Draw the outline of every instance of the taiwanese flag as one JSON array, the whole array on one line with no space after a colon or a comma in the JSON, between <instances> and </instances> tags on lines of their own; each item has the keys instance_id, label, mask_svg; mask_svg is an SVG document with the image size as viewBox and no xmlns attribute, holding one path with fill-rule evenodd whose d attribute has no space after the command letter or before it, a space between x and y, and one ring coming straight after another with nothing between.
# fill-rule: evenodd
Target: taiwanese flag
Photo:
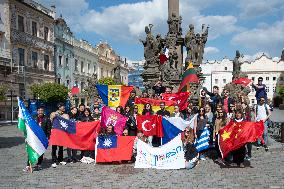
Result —
<instances>
[{"instance_id":1,"label":"taiwanese flag","mask_svg":"<svg viewBox=\"0 0 284 189\"><path fill-rule=\"evenodd\" d=\"M134 141L136 137L134 136L121 136L112 135L108 136L98 136L97 140L96 153L96 163L101 162L110 162L127 160L131 160L134 142Z\"/></svg>"},{"instance_id":2,"label":"taiwanese flag","mask_svg":"<svg viewBox=\"0 0 284 189\"><path fill-rule=\"evenodd\" d=\"M245 78L238 78L240 79L234 80L231 82L235 84L240 84L245 86L250 85L248 84L252 82L252 80L251 79Z\"/></svg>"},{"instance_id":3,"label":"taiwanese flag","mask_svg":"<svg viewBox=\"0 0 284 189\"><path fill-rule=\"evenodd\" d=\"M264 125L263 121L257 122L236 122L232 121L228 123L228 125L221 129L220 128L219 135L219 142L218 140L220 150L222 155L222 158L225 158L229 153L230 152L239 148L249 142L255 142L260 137L263 141L262 136L264 129Z\"/></svg>"},{"instance_id":4,"label":"taiwanese flag","mask_svg":"<svg viewBox=\"0 0 284 189\"><path fill-rule=\"evenodd\" d=\"M102 109L101 118L101 125L104 129L108 124L112 124L114 128L115 133L118 135L122 135L123 133L124 128L127 120L128 120L128 118L115 111L110 108L106 106L105 105Z\"/></svg>"},{"instance_id":5,"label":"taiwanese flag","mask_svg":"<svg viewBox=\"0 0 284 189\"><path fill-rule=\"evenodd\" d=\"M164 100L171 100L176 102L180 109L181 110L185 110L187 108L188 104L188 100L190 93L188 92L182 92L178 93L170 93L172 94L162 93L161 95Z\"/></svg>"},{"instance_id":6,"label":"taiwanese flag","mask_svg":"<svg viewBox=\"0 0 284 189\"><path fill-rule=\"evenodd\" d=\"M98 92L104 103L110 107L116 107L120 106L124 107L126 103L127 102L131 92L133 90L133 86L114 85L96 85Z\"/></svg>"},{"instance_id":7,"label":"taiwanese flag","mask_svg":"<svg viewBox=\"0 0 284 189\"><path fill-rule=\"evenodd\" d=\"M159 137L163 137L162 117L162 116L155 115L145 116L147 115L136 116L137 124L138 131L139 130L141 130L145 136L153 136L155 135Z\"/></svg>"},{"instance_id":8,"label":"taiwanese flag","mask_svg":"<svg viewBox=\"0 0 284 189\"><path fill-rule=\"evenodd\" d=\"M152 105L152 109L155 113L156 112L159 110L160 110L160 102L165 102L165 109L169 111L171 114L174 110L174 106L176 103L175 101L169 100L159 100L148 98L135 98L135 105L139 106L138 107L138 113L141 114L142 114L143 109L145 104L148 103Z\"/></svg>"},{"instance_id":9,"label":"taiwanese flag","mask_svg":"<svg viewBox=\"0 0 284 189\"><path fill-rule=\"evenodd\" d=\"M53 121L53 127L51 131L50 142L49 140L50 145L55 145L62 146L74 149L83 150L94 150L95 148L95 139L100 128L100 123L99 121L89 122L74 122L70 120L65 119L59 116L56 116Z\"/></svg>"}]
</instances>

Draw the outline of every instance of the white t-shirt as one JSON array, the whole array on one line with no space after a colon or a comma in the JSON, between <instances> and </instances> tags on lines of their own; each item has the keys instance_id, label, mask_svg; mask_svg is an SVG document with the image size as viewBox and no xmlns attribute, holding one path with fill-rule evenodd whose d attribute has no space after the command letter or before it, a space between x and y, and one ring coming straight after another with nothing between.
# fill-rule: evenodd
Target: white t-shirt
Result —
<instances>
[{"instance_id":1,"label":"white t-shirt","mask_svg":"<svg viewBox=\"0 0 284 189\"><path fill-rule=\"evenodd\" d=\"M264 120L267 116L265 105L267 108L267 110L270 110L270 107L266 104L262 104L264 105L256 105L258 106L257 109L256 121Z\"/></svg>"}]
</instances>

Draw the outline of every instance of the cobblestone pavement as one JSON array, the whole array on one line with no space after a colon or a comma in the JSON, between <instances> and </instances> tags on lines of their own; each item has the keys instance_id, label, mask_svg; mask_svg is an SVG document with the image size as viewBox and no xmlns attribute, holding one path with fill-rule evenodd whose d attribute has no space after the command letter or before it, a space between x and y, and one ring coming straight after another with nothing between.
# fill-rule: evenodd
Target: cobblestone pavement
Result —
<instances>
[{"instance_id":1,"label":"cobblestone pavement","mask_svg":"<svg viewBox=\"0 0 284 189\"><path fill-rule=\"evenodd\" d=\"M228 167L222 167L214 162L210 159L201 162L197 167L192 170L165 170L143 169L133 169L134 164L106 165L88 165L81 163L69 164L55 168L50 167L51 163L51 155L50 148L46 153L43 165L43 170L30 173L23 172L22 170L25 166L26 160L26 156L24 144L24 140L21 133L17 130L15 126L0 126L0 163L1 167L0 172L0 188L95 188L274 188L284 188L284 156L283 145L278 143L271 143L271 148L269 152L265 152L263 148L259 150L253 149L253 157L250 164L244 168Z\"/></svg>"}]
</instances>

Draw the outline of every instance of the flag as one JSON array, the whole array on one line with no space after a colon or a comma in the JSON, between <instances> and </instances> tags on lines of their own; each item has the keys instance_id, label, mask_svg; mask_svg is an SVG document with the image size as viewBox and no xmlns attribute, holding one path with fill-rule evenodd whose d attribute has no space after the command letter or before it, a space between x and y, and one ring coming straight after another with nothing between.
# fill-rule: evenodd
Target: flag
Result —
<instances>
[{"instance_id":1,"label":"flag","mask_svg":"<svg viewBox=\"0 0 284 189\"><path fill-rule=\"evenodd\" d=\"M137 154L135 164L135 168L146 168L167 169L178 169L185 168L185 163L183 147L183 146L180 134L173 139L173 140L166 144L160 147L152 147L150 146L146 143L140 140L138 140L137 145Z\"/></svg>"},{"instance_id":2,"label":"flag","mask_svg":"<svg viewBox=\"0 0 284 189\"><path fill-rule=\"evenodd\" d=\"M176 103L175 101L167 100L159 100L148 98L135 98L135 105L139 106L138 107L138 113L141 114L142 114L143 108L144 110L144 106L147 102L148 103L152 105L152 109L154 112L158 112L156 111L160 110L160 102L165 102L165 109L169 111L171 114L174 110L174 106Z\"/></svg>"},{"instance_id":3,"label":"flag","mask_svg":"<svg viewBox=\"0 0 284 189\"><path fill-rule=\"evenodd\" d=\"M204 150L209 148L210 132L208 128L209 127L205 127L200 136L197 140L196 138L195 145L197 152L200 152Z\"/></svg>"},{"instance_id":4,"label":"flag","mask_svg":"<svg viewBox=\"0 0 284 189\"><path fill-rule=\"evenodd\" d=\"M220 128L219 134L219 138L218 142L220 151L222 155L222 158L225 158L229 153L230 152L239 148L249 142L255 142L260 137L263 141L262 136L264 129L264 125L263 121L257 122L236 122L232 121L228 123L228 125L221 129Z\"/></svg>"},{"instance_id":5,"label":"flag","mask_svg":"<svg viewBox=\"0 0 284 189\"><path fill-rule=\"evenodd\" d=\"M112 124L114 126L114 130L117 135L122 135L123 133L124 128L127 120L128 120L128 118L115 111L110 108L106 106L105 105L102 109L101 118L101 125L104 129L108 124Z\"/></svg>"},{"instance_id":6,"label":"flag","mask_svg":"<svg viewBox=\"0 0 284 189\"><path fill-rule=\"evenodd\" d=\"M195 70L191 62L190 63L187 69L183 74L181 83L179 87L178 92L184 91L188 91L189 89L188 85L190 84L188 83L197 83L199 82L199 78L198 78Z\"/></svg>"},{"instance_id":7,"label":"flag","mask_svg":"<svg viewBox=\"0 0 284 189\"><path fill-rule=\"evenodd\" d=\"M250 85L248 84L252 82L252 80L251 79L245 78L238 78L240 79L233 80L232 83L236 84L240 84L245 86Z\"/></svg>"},{"instance_id":8,"label":"flag","mask_svg":"<svg viewBox=\"0 0 284 189\"><path fill-rule=\"evenodd\" d=\"M137 126L138 130L141 130L145 136L151 136L155 135L159 137L163 137L162 117L163 116L153 115L148 116L144 115L141 115L136 117L137 122Z\"/></svg>"},{"instance_id":9,"label":"flag","mask_svg":"<svg viewBox=\"0 0 284 189\"><path fill-rule=\"evenodd\" d=\"M174 138L183 131L184 131L186 127L194 128L194 121L197 115L195 115L190 121L186 121L179 117L163 117L162 120L163 132L164 136L162 139L162 143L163 145L167 143Z\"/></svg>"},{"instance_id":10,"label":"flag","mask_svg":"<svg viewBox=\"0 0 284 189\"><path fill-rule=\"evenodd\" d=\"M18 117L18 129L22 131L24 134L25 139L26 143L26 150L28 155L28 159L31 165L35 164L40 156L45 152L48 146L48 140L44 132L37 122L33 119L28 111L25 106L22 100L18 97L19 114Z\"/></svg>"},{"instance_id":11,"label":"flag","mask_svg":"<svg viewBox=\"0 0 284 189\"><path fill-rule=\"evenodd\" d=\"M161 64L163 64L168 60L169 56L169 49L168 48L164 48L163 53L159 55L160 63Z\"/></svg>"},{"instance_id":12,"label":"flag","mask_svg":"<svg viewBox=\"0 0 284 189\"><path fill-rule=\"evenodd\" d=\"M134 141L136 137L134 136L119 136L112 135L108 136L98 136L97 138L96 153L96 163L101 162L109 162L127 160L131 160L134 142Z\"/></svg>"},{"instance_id":13,"label":"flag","mask_svg":"<svg viewBox=\"0 0 284 189\"><path fill-rule=\"evenodd\" d=\"M51 145L55 145L67 147L72 149L85 150L94 150L95 148L95 140L99 131L100 127L100 123L99 121L87 122L76 122L69 120L66 119L59 116L56 116L53 121L53 127L51 131L50 142Z\"/></svg>"},{"instance_id":14,"label":"flag","mask_svg":"<svg viewBox=\"0 0 284 189\"><path fill-rule=\"evenodd\" d=\"M124 107L127 102L131 92L133 90L133 86L114 85L96 85L98 92L104 103L110 107L116 107L120 106Z\"/></svg>"},{"instance_id":15,"label":"flag","mask_svg":"<svg viewBox=\"0 0 284 189\"><path fill-rule=\"evenodd\" d=\"M181 111L187 109L188 104L188 100L190 93L188 92L182 92L178 93L169 93L171 94L166 93L162 93L161 95L164 100L170 100L175 101L178 106L179 106L180 110Z\"/></svg>"},{"instance_id":16,"label":"flag","mask_svg":"<svg viewBox=\"0 0 284 189\"><path fill-rule=\"evenodd\" d=\"M79 88L77 86L73 86L75 87L72 87L71 91L72 95L75 95L79 93Z\"/></svg>"}]
</instances>

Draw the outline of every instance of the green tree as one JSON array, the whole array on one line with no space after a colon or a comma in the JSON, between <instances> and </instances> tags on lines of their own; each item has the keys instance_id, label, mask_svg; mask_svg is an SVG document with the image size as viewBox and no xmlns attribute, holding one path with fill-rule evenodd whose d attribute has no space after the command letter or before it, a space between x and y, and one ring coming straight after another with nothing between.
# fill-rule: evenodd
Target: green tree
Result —
<instances>
[{"instance_id":1,"label":"green tree","mask_svg":"<svg viewBox=\"0 0 284 189\"><path fill-rule=\"evenodd\" d=\"M281 86L279 89L279 94L283 99L284 97L284 86Z\"/></svg>"},{"instance_id":2,"label":"green tree","mask_svg":"<svg viewBox=\"0 0 284 189\"><path fill-rule=\"evenodd\" d=\"M111 85L117 85L121 83L114 83L116 82L112 79L114 78L109 77L105 77L103 78L102 78L98 80L98 84Z\"/></svg>"},{"instance_id":3,"label":"green tree","mask_svg":"<svg viewBox=\"0 0 284 189\"><path fill-rule=\"evenodd\" d=\"M46 83L42 84L35 84L30 87L31 90L35 98L36 97L46 102L57 102L64 101L67 99L69 90L68 89L66 86L60 84L54 83Z\"/></svg>"},{"instance_id":4,"label":"green tree","mask_svg":"<svg viewBox=\"0 0 284 189\"><path fill-rule=\"evenodd\" d=\"M6 94L8 90L8 87L5 85L1 85L0 88L0 101L4 101L6 98Z\"/></svg>"}]
</instances>

